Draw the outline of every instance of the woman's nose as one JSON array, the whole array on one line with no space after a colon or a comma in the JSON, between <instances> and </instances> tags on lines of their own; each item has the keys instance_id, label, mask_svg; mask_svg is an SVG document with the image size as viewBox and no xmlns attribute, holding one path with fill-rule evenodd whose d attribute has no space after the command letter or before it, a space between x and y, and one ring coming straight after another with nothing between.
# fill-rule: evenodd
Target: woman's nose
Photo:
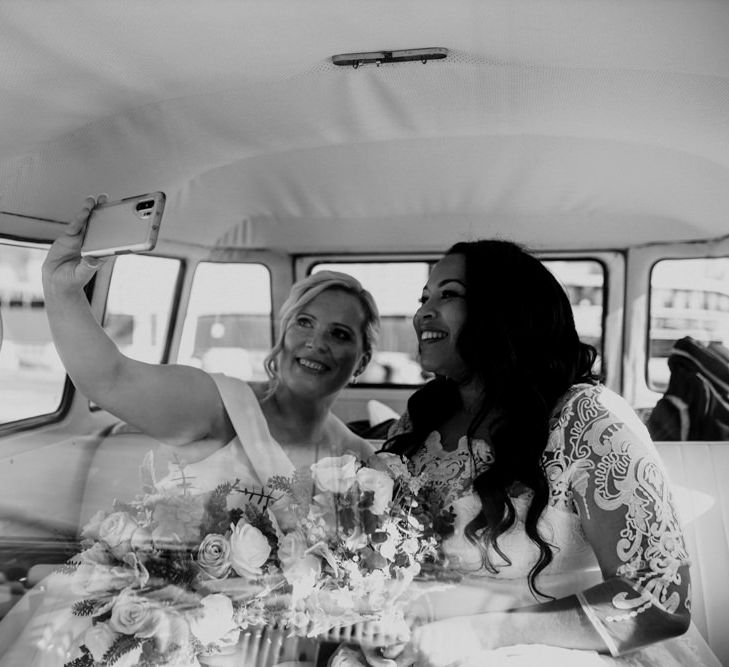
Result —
<instances>
[{"instance_id":1,"label":"woman's nose","mask_svg":"<svg viewBox=\"0 0 729 667\"><path fill-rule=\"evenodd\" d=\"M416 321L428 319L433 317L433 311L431 302L428 300L423 302L416 311L414 316L414 320Z\"/></svg>"},{"instance_id":2,"label":"woman's nose","mask_svg":"<svg viewBox=\"0 0 729 667\"><path fill-rule=\"evenodd\" d=\"M432 314L428 308L426 303L423 303L416 311L412 318L413 327L417 330L421 324L431 318Z\"/></svg>"},{"instance_id":3,"label":"woman's nose","mask_svg":"<svg viewBox=\"0 0 729 667\"><path fill-rule=\"evenodd\" d=\"M325 336L323 332L317 329L313 329L310 334L306 342L306 347L313 349L322 349L326 346Z\"/></svg>"}]
</instances>

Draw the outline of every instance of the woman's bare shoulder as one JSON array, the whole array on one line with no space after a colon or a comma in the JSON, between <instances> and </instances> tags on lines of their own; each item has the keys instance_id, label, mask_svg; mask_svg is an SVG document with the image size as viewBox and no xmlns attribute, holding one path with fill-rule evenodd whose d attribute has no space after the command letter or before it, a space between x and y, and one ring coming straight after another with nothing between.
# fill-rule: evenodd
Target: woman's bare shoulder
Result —
<instances>
[{"instance_id":1,"label":"woman's bare shoulder","mask_svg":"<svg viewBox=\"0 0 729 667\"><path fill-rule=\"evenodd\" d=\"M334 417L333 422L335 426L334 436L337 450L340 454L353 454L359 459L364 460L368 459L375 451L374 446L368 441L359 436L350 430L338 417Z\"/></svg>"},{"instance_id":2,"label":"woman's bare shoulder","mask_svg":"<svg viewBox=\"0 0 729 667\"><path fill-rule=\"evenodd\" d=\"M258 381L254 382L246 382L252 390L257 399L259 404L263 402L268 398L268 394L270 389L269 382Z\"/></svg>"}]
</instances>

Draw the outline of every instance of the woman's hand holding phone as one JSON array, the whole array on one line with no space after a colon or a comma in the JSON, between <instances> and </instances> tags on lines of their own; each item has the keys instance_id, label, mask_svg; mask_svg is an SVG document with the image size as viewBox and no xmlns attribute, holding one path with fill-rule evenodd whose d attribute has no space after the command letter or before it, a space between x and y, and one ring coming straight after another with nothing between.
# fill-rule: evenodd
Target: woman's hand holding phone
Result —
<instances>
[{"instance_id":1,"label":"woman's hand holding phone","mask_svg":"<svg viewBox=\"0 0 729 667\"><path fill-rule=\"evenodd\" d=\"M82 257L81 250L87 225L92 212L96 206L104 203L109 199L105 193L94 197L87 197L82 207L64 233L59 236L50 248L43 265L43 275L44 289L49 289L56 293L80 291L84 288L105 260L98 257Z\"/></svg>"}]
</instances>

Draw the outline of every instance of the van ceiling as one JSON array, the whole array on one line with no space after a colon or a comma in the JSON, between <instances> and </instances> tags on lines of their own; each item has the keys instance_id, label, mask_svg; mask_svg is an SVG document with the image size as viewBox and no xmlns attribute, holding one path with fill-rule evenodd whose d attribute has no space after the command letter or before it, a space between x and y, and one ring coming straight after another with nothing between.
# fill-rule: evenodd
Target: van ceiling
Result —
<instances>
[{"instance_id":1,"label":"van ceiling","mask_svg":"<svg viewBox=\"0 0 729 667\"><path fill-rule=\"evenodd\" d=\"M86 195L105 191L115 198L163 189L169 196L161 239L198 245L280 248L295 252L386 249L441 250L458 239L495 235L521 241L535 248L617 248L654 241L705 239L726 234L729 204L729 3L718 0L457 0L269 0L117 2L6 0L0 5L0 230L32 238L50 238L61 227L34 219L68 221ZM450 57L441 61L342 67L330 63L335 53L425 47L447 47Z\"/></svg>"}]
</instances>

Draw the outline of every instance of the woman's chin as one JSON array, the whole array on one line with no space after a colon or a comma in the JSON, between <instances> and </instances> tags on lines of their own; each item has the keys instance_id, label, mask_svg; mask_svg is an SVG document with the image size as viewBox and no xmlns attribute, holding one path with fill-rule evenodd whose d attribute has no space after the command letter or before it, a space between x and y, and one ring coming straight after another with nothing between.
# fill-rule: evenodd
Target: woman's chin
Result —
<instances>
[{"instance_id":1,"label":"woman's chin","mask_svg":"<svg viewBox=\"0 0 729 667\"><path fill-rule=\"evenodd\" d=\"M295 394L304 396L308 399L319 397L324 397L338 392L346 386L346 383L338 383L331 373L312 372L300 369L293 373L286 379L285 384L290 391Z\"/></svg>"}]
</instances>

